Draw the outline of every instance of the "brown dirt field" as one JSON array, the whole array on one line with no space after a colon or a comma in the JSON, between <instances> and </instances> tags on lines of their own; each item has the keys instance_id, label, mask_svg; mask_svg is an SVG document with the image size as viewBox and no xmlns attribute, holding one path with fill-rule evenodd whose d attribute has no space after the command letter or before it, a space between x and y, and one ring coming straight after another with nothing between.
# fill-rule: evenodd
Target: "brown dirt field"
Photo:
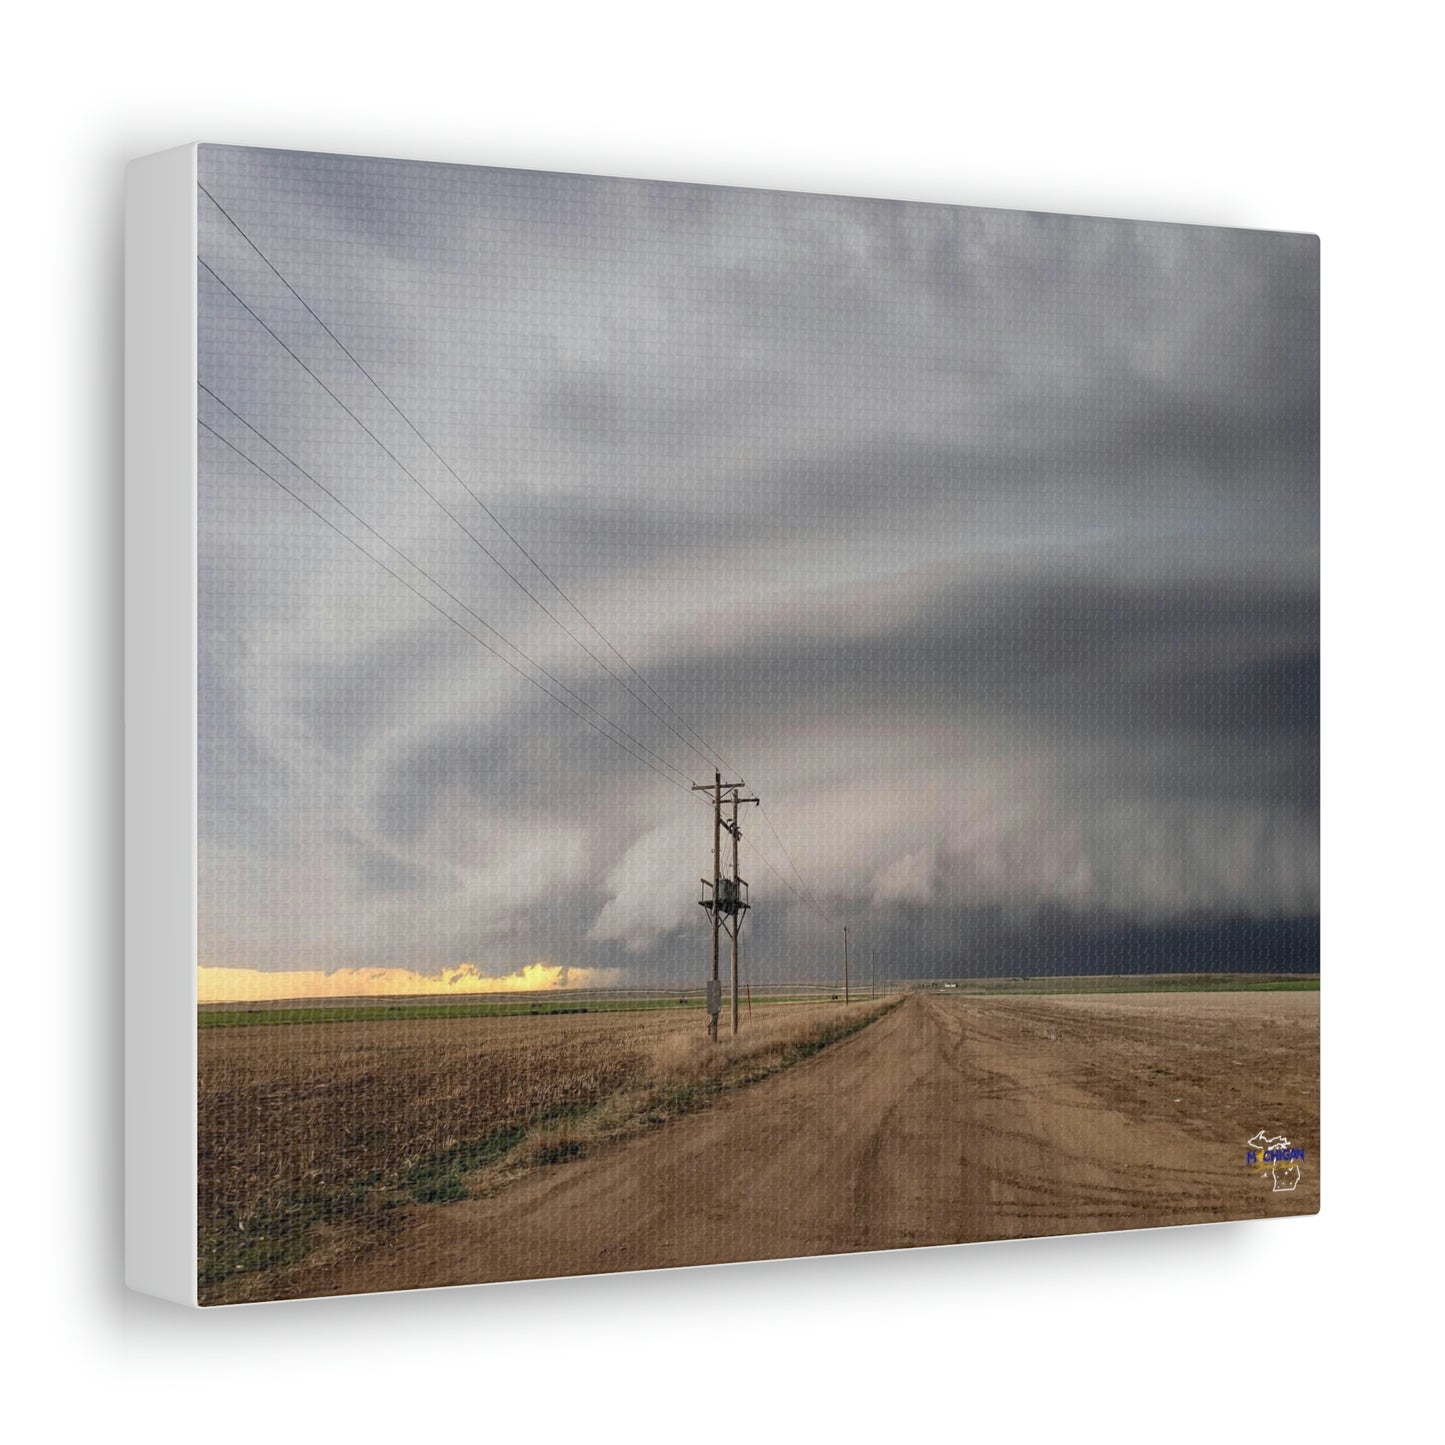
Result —
<instances>
[{"instance_id":1,"label":"brown dirt field","mask_svg":"<svg viewBox=\"0 0 1445 1445\"><path fill-rule=\"evenodd\" d=\"M426 1155L510 1120L595 1101L638 1075L651 1042L680 1023L674 1015L638 1013L608 1016L432 1019L203 1030L199 1032L200 1212L202 1222L246 1216L299 1190L414 1164Z\"/></svg>"},{"instance_id":2,"label":"brown dirt field","mask_svg":"<svg viewBox=\"0 0 1445 1445\"><path fill-rule=\"evenodd\" d=\"M871 1017L865 1008L804 1003L766 1006L737 1038L708 1046L699 1009L532 1017L406 1019L199 1030L199 1233L202 1297L206 1302L267 1297L262 1269L324 1251L328 1258L378 1247L404 1227L413 1206L497 1187L534 1164L580 1153L604 1139L626 1136L703 1106L726 1088L742 1086L784 1065L792 1052Z\"/></svg>"},{"instance_id":3,"label":"brown dirt field","mask_svg":"<svg viewBox=\"0 0 1445 1445\"><path fill-rule=\"evenodd\" d=\"M449 1204L409 1208L384 1239L253 1276L243 1297L271 1299L1308 1213L1320 1206L1318 993L1265 993L1003 998L916 996L866 1030L791 1068L642 1137L598 1147L584 1158L532 1171L497 1191ZM1260 1129L1286 1134L1308 1152L1295 1192L1274 1192L1270 1175L1247 1172L1244 1145ZM583 1063L618 1020L574 1022Z\"/></svg>"}]
</instances>

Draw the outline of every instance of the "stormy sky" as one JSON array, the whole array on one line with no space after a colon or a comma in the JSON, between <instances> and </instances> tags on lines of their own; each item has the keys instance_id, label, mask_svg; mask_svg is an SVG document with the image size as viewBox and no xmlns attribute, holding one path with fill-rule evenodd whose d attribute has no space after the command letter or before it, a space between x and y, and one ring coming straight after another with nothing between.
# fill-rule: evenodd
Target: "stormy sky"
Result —
<instances>
[{"instance_id":1,"label":"stormy sky","mask_svg":"<svg viewBox=\"0 0 1445 1445\"><path fill-rule=\"evenodd\" d=\"M350 417L204 269L199 275L201 382L356 513L353 518L203 392L200 417L524 670L521 654L678 774L662 778L508 668L204 430L201 436L201 964L269 972L389 969L502 977L539 962L635 983L701 981L705 933L697 880L710 869L710 814L686 789L718 752L765 802L744 819L753 902L746 970L759 982L835 973L842 921L885 976L1318 966L1318 251L1313 237L207 147L200 179L400 408L394 411L207 198L199 197L200 256L356 413ZM636 671L707 741L695 743L563 600L515 543L522 545ZM624 690L502 568L633 685ZM757 855L803 891L768 819L827 917L801 901ZM356 516L426 569L451 599L358 524Z\"/></svg>"}]
</instances>

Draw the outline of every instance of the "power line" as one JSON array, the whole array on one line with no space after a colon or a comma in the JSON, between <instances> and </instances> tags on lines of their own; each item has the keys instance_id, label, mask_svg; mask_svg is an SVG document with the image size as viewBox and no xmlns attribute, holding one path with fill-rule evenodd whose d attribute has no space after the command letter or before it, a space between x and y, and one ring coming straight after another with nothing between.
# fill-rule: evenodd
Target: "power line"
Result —
<instances>
[{"instance_id":1,"label":"power line","mask_svg":"<svg viewBox=\"0 0 1445 1445\"><path fill-rule=\"evenodd\" d=\"M435 458L591 631L623 665L712 756L703 759L733 772L721 755L624 656L524 545L412 421L410 417L317 312L256 242L207 188L197 183L200 190L228 223L320 327Z\"/></svg>"},{"instance_id":2,"label":"power line","mask_svg":"<svg viewBox=\"0 0 1445 1445\"><path fill-rule=\"evenodd\" d=\"M436 460L462 488L485 515L496 525L563 601L582 621L585 625L642 686L671 714L691 738L707 750L704 753L632 689L611 667L590 648L423 483L408 466L407 467L361 418L312 368L203 258L200 263L212 277L318 386L320 386L327 394L365 433L395 465L419 487L419 488L478 548L490 560L551 620L637 702L662 723L674 736L710 766L720 765L731 770L719 751L679 713L678 711L637 669L616 647L582 609L564 590L532 553L483 500L465 479L437 449L384 387L224 206L203 184L197 188L300 305L325 334L349 360ZM799 892L762 852L750 841L755 853L796 898L829 922L833 921L820 904L798 868L771 819L763 811L770 830L803 890ZM501 639L521 655L534 667L614 728L635 743L649 755L683 778L688 775L675 767L627 731L607 718L582 697L524 654L504 638ZM418 565L358 517L357 520L497 637L501 635ZM288 457L286 458L303 476L306 476L345 508L345 504ZM231 412L265 442L284 457L287 455L236 413ZM342 531L340 534L359 547L359 545ZM527 679L540 687L531 677ZM349 515L357 516L347 508ZM303 499L295 498L307 506ZM450 617L443 610L442 615ZM384 566L378 558L378 564ZM689 791L690 796L697 796Z\"/></svg>"},{"instance_id":3,"label":"power line","mask_svg":"<svg viewBox=\"0 0 1445 1445\"><path fill-rule=\"evenodd\" d=\"M828 916L802 875L767 812L766 807L760 804L760 810L768 826L804 891L814 906L824 917Z\"/></svg>"},{"instance_id":4,"label":"power line","mask_svg":"<svg viewBox=\"0 0 1445 1445\"><path fill-rule=\"evenodd\" d=\"M226 402L202 381L200 389L297 472L320 490L384 546L392 551L513 652L620 734L690 785L693 780L604 713L509 639L413 558L383 535L334 492Z\"/></svg>"},{"instance_id":5,"label":"power line","mask_svg":"<svg viewBox=\"0 0 1445 1445\"><path fill-rule=\"evenodd\" d=\"M493 647L341 528L203 419L199 425L354 547L485 650L599 734L670 784L692 795L689 789L661 770L550 691Z\"/></svg>"},{"instance_id":6,"label":"power line","mask_svg":"<svg viewBox=\"0 0 1445 1445\"><path fill-rule=\"evenodd\" d=\"M212 278L301 368L423 493L449 520L574 642L641 706L650 713L680 741L711 767L714 761L699 750L643 698L579 637L513 572L480 539L386 444L309 364L201 257L198 262Z\"/></svg>"},{"instance_id":7,"label":"power line","mask_svg":"<svg viewBox=\"0 0 1445 1445\"><path fill-rule=\"evenodd\" d=\"M202 418L199 425L379 567L489 653L603 737L663 779L708 806L702 796L662 771L539 683L357 541ZM483 620L470 607L400 549L386 539L344 502L241 416L202 382L200 388L377 538L460 607L550 679L667 768L678 771L529 657ZM828 923L833 921L812 896L802 894L749 837L746 841L757 857L799 902L812 909ZM792 861L770 821L769 826L785 855Z\"/></svg>"},{"instance_id":8,"label":"power line","mask_svg":"<svg viewBox=\"0 0 1445 1445\"><path fill-rule=\"evenodd\" d=\"M835 920L823 910L816 900L805 897L771 861L750 838L745 840L758 858L790 892L802 905L813 909L826 923L833 924Z\"/></svg>"}]
</instances>

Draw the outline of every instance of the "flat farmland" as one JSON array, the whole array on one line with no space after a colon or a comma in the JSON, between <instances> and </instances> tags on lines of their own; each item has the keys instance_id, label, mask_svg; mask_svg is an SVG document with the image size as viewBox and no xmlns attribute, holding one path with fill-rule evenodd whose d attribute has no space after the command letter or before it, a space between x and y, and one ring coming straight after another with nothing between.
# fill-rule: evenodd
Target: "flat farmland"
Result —
<instances>
[{"instance_id":1,"label":"flat farmland","mask_svg":"<svg viewBox=\"0 0 1445 1445\"><path fill-rule=\"evenodd\" d=\"M708 1049L695 1015L680 1013L318 1025L202 1031L203 1204L204 1298L216 1302L436 1285L1307 1213L1320 1203L1318 993L1275 991L1002 997L914 994L891 1006L775 1005L734 1048ZM1293 1189L1245 1166L1245 1143L1263 1129L1307 1150ZM264 1245L236 1242L260 1229Z\"/></svg>"},{"instance_id":2,"label":"flat farmland","mask_svg":"<svg viewBox=\"0 0 1445 1445\"><path fill-rule=\"evenodd\" d=\"M447 1204L501 1186L529 1169L581 1156L601 1142L652 1129L808 1055L872 1020L880 1006L804 1002L760 1005L740 1036L710 1047L700 1009L496 1016L430 1010L420 1018L400 1010L358 1020L298 1022L266 1027L201 1027L199 1034L199 1239L202 1299L268 1298L270 1272L318 1255L327 1261L386 1244L420 1206Z\"/></svg>"}]
</instances>

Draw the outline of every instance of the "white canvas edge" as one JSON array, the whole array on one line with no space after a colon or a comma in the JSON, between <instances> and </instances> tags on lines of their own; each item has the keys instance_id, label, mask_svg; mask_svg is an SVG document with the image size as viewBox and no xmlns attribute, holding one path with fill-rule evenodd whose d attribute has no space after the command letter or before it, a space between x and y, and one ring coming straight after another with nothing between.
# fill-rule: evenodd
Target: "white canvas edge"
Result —
<instances>
[{"instance_id":1,"label":"white canvas edge","mask_svg":"<svg viewBox=\"0 0 1445 1445\"><path fill-rule=\"evenodd\" d=\"M125 1277L130 1288L180 1303L197 1305L196 1016L197 996L197 660L196 585L197 151L194 144L137 160L126 171L125 239Z\"/></svg>"}]
</instances>

